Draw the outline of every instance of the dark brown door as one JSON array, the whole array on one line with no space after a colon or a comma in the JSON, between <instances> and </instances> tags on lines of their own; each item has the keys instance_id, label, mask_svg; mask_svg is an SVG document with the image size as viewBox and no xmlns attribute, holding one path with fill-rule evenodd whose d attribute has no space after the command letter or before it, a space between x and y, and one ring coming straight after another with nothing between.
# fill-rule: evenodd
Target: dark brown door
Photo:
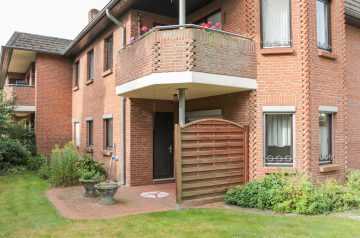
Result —
<instances>
[{"instance_id":1,"label":"dark brown door","mask_svg":"<svg viewBox=\"0 0 360 238\"><path fill-rule=\"evenodd\" d=\"M154 122L153 141L154 139L153 147L153 169L154 179L160 179L173 178L174 176L173 172L174 162L174 151L173 138L174 118L174 114L166 112L155 112L154 115Z\"/></svg>"}]
</instances>

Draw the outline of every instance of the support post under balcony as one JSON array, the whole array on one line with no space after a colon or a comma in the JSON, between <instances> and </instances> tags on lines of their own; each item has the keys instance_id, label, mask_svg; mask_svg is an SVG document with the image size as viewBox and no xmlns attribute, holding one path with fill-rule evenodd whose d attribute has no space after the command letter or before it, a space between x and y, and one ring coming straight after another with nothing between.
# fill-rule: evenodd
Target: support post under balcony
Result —
<instances>
[{"instance_id":1,"label":"support post under balcony","mask_svg":"<svg viewBox=\"0 0 360 238\"><path fill-rule=\"evenodd\" d=\"M186 23L186 0L179 0L179 25L185 25Z\"/></svg>"},{"instance_id":2,"label":"support post under balcony","mask_svg":"<svg viewBox=\"0 0 360 238\"><path fill-rule=\"evenodd\" d=\"M185 125L186 121L185 123L185 90L187 89L183 88L179 88L178 90L179 92L179 122L180 126L181 126Z\"/></svg>"}]
</instances>

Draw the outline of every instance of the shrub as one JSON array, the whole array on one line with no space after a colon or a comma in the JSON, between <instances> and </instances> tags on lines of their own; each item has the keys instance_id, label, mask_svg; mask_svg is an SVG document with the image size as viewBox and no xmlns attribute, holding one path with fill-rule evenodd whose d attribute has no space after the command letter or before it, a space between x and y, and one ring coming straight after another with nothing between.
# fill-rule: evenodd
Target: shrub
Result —
<instances>
[{"instance_id":1,"label":"shrub","mask_svg":"<svg viewBox=\"0 0 360 238\"><path fill-rule=\"evenodd\" d=\"M64 148L60 148L57 146L53 150L50 159L50 164L49 169L42 169L47 170L48 174L47 176L49 181L52 185L57 186L61 185L64 186L73 184L78 182L79 177L79 173L77 165L80 157L78 154L76 146L72 141L64 146Z\"/></svg>"},{"instance_id":2,"label":"shrub","mask_svg":"<svg viewBox=\"0 0 360 238\"><path fill-rule=\"evenodd\" d=\"M4 139L0 140L0 152L1 156L0 165L0 170L11 167L12 166L18 166L20 165L25 166L27 162L31 155L31 154L24 145L19 142L21 141L5 138L7 139Z\"/></svg>"},{"instance_id":3,"label":"shrub","mask_svg":"<svg viewBox=\"0 0 360 238\"><path fill-rule=\"evenodd\" d=\"M92 156L86 155L84 155L79 158L78 166L81 179L88 180L97 179L101 179L104 177L105 173L105 171L102 166L91 157Z\"/></svg>"},{"instance_id":4,"label":"shrub","mask_svg":"<svg viewBox=\"0 0 360 238\"><path fill-rule=\"evenodd\" d=\"M283 174L270 175L261 180L251 182L244 186L240 186L227 192L225 200L227 204L260 209L267 209L287 213L292 213L312 215L326 213L333 211L342 211L349 208L360 207L360 171L348 171L346 182L343 186L335 180L329 180L325 183L317 186L312 182L310 177L301 174L286 176Z\"/></svg>"},{"instance_id":5,"label":"shrub","mask_svg":"<svg viewBox=\"0 0 360 238\"><path fill-rule=\"evenodd\" d=\"M45 156L30 156L27 161L27 162L26 166L28 170L33 171L38 171L42 166L46 164L46 160L47 160Z\"/></svg>"}]
</instances>

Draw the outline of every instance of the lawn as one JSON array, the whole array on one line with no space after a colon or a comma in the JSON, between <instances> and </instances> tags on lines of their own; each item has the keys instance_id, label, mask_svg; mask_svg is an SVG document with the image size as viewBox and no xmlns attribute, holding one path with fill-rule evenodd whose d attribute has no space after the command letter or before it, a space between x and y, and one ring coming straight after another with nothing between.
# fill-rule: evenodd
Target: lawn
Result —
<instances>
[{"instance_id":1,"label":"lawn","mask_svg":"<svg viewBox=\"0 0 360 238\"><path fill-rule=\"evenodd\" d=\"M256 214L248 212L196 209L131 216L116 219L91 221L71 221L61 217L45 196L45 191L50 188L48 184L32 174L8 176L0 176L0 237L268 237L320 237L333 238L360 237L360 220L343 219L330 216L316 216L312 217Z\"/></svg>"}]
</instances>

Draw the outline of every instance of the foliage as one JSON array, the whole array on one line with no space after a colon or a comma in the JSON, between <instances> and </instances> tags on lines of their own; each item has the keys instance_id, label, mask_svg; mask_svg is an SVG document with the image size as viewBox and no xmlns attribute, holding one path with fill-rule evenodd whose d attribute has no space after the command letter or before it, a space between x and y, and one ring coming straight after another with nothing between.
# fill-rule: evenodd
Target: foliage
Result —
<instances>
[{"instance_id":1,"label":"foliage","mask_svg":"<svg viewBox=\"0 0 360 238\"><path fill-rule=\"evenodd\" d=\"M75 143L70 142L64 146L64 149L57 146L53 149L50 159L50 164L48 170L48 174L47 176L49 181L52 185L57 186L61 185L64 186L73 184L77 183L80 176L77 165L80 157L77 150ZM48 165L43 165L46 166Z\"/></svg>"},{"instance_id":2,"label":"foliage","mask_svg":"<svg viewBox=\"0 0 360 238\"><path fill-rule=\"evenodd\" d=\"M1 157L0 164L0 173L4 172L8 173L11 166L26 166L27 162L31 156L30 152L27 149L24 145L20 143L20 141L12 139L6 139L8 138L4 139L0 139L0 153Z\"/></svg>"},{"instance_id":3,"label":"foliage","mask_svg":"<svg viewBox=\"0 0 360 238\"><path fill-rule=\"evenodd\" d=\"M30 156L27 161L27 162L26 166L29 171L37 171L46 164L47 158L44 156Z\"/></svg>"},{"instance_id":4,"label":"foliage","mask_svg":"<svg viewBox=\"0 0 360 238\"><path fill-rule=\"evenodd\" d=\"M31 154L35 155L35 137L33 129L26 127L23 121L16 123L12 122L12 116L14 111L15 105L15 98L13 97L7 99L2 91L0 91L0 173L17 173L24 170L31 156Z\"/></svg>"},{"instance_id":5,"label":"foliage","mask_svg":"<svg viewBox=\"0 0 360 238\"><path fill-rule=\"evenodd\" d=\"M335 180L329 180L322 184L316 185L311 181L310 177L300 174L287 176L283 174L276 174L270 175L261 180L251 182L244 186L240 186L227 192L225 200L227 204L236 205L242 207L248 207L252 208L273 210L278 212L304 214L310 215L326 213L334 211L342 211L346 209L360 207L360 171L349 171L347 175L347 180L343 185Z\"/></svg>"},{"instance_id":6,"label":"foliage","mask_svg":"<svg viewBox=\"0 0 360 238\"><path fill-rule=\"evenodd\" d=\"M92 156L86 155L84 155L79 158L78 166L81 179L86 180L94 180L101 179L104 177L105 173L105 171L102 166L91 157Z\"/></svg>"}]
</instances>

